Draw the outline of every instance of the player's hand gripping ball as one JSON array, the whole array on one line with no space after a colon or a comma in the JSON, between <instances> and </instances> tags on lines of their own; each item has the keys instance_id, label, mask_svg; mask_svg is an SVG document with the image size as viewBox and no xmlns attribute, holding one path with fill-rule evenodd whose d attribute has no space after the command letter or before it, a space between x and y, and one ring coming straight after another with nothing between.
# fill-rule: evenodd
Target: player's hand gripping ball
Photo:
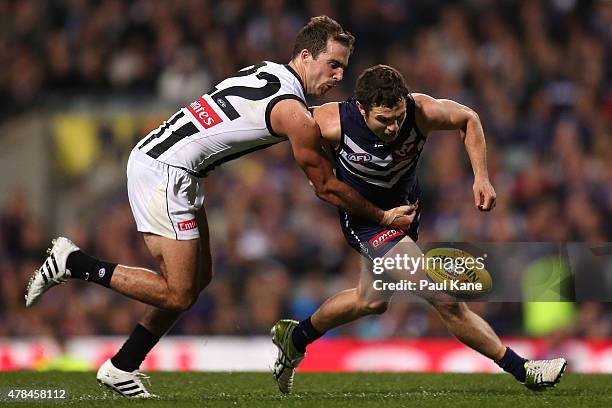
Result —
<instances>
[{"instance_id":1,"label":"player's hand gripping ball","mask_svg":"<svg viewBox=\"0 0 612 408\"><path fill-rule=\"evenodd\" d=\"M425 255L425 271L430 281L436 284L436 289L441 290L454 297L462 299L477 299L489 293L492 288L492 279L484 264L485 259L482 257L475 257L471 254L465 251L454 248L432 248Z\"/></svg>"}]
</instances>

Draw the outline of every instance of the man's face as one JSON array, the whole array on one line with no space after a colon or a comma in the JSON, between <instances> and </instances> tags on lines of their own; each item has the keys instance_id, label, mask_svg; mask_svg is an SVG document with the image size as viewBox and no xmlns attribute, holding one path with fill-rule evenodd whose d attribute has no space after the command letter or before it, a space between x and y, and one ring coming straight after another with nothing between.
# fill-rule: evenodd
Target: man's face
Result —
<instances>
[{"instance_id":1,"label":"man's face","mask_svg":"<svg viewBox=\"0 0 612 408\"><path fill-rule=\"evenodd\" d=\"M322 96L339 83L343 78L344 70L348 64L349 54L349 49L345 46L331 39L328 39L326 49L318 55L316 59L309 55L306 72L306 89L309 95Z\"/></svg>"},{"instance_id":2,"label":"man's face","mask_svg":"<svg viewBox=\"0 0 612 408\"><path fill-rule=\"evenodd\" d=\"M361 104L358 105L361 113L369 129L380 139L385 143L391 143L396 139L403 124L406 118L406 103L404 99L392 107L380 106L373 106L367 114Z\"/></svg>"}]
</instances>

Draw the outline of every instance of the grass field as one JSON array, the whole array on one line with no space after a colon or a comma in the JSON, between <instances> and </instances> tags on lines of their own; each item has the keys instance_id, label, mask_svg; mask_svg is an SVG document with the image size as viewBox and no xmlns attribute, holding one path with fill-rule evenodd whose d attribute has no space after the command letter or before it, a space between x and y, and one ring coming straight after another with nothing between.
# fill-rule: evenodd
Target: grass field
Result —
<instances>
[{"instance_id":1,"label":"grass field","mask_svg":"<svg viewBox=\"0 0 612 408\"><path fill-rule=\"evenodd\" d=\"M6 372L0 374L0 386L3 396L0 400L0 406L39 406L130 407L240 407L362 407L526 407L612 407L612 376L570 374L565 376L559 385L554 389L539 393L532 392L517 383L508 375L468 374L414 374L372 373L330 374L298 374L293 394L289 396L280 395L269 373L153 373L150 391L160 395L161 399L144 401L128 400L98 386L94 373L70 373ZM5 397L10 388L44 389L66 389L68 396L67 400L54 402L44 401L9 402Z\"/></svg>"}]
</instances>

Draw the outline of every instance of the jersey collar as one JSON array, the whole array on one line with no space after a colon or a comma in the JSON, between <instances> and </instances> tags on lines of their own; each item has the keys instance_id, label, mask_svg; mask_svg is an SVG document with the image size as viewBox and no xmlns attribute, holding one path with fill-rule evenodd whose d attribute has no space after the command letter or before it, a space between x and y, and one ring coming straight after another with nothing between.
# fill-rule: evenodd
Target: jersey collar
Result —
<instances>
[{"instance_id":1,"label":"jersey collar","mask_svg":"<svg viewBox=\"0 0 612 408\"><path fill-rule=\"evenodd\" d=\"M289 65L288 64L284 64L284 67L292 73L298 80L301 86L302 90L305 96L305 88L301 78L297 72Z\"/></svg>"}]
</instances>

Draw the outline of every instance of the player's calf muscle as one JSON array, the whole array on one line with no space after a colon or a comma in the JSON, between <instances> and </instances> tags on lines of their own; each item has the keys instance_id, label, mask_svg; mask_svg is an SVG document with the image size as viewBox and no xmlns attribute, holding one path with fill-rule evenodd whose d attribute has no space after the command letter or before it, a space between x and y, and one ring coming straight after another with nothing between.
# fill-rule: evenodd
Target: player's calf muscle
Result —
<instances>
[{"instance_id":1,"label":"player's calf muscle","mask_svg":"<svg viewBox=\"0 0 612 408\"><path fill-rule=\"evenodd\" d=\"M159 275L147 269L128 267L120 264L116 269L111 282L111 288L116 291L139 301L167 310L183 311L188 309L197 299L199 291L196 290L195 282L190 285L183 287L172 286L168 281L166 277Z\"/></svg>"},{"instance_id":2,"label":"player's calf muscle","mask_svg":"<svg viewBox=\"0 0 612 408\"><path fill-rule=\"evenodd\" d=\"M432 302L432 304L443 318L452 319L450 318L460 319L467 313L468 309L467 305L463 302L454 302Z\"/></svg>"},{"instance_id":3,"label":"player's calf muscle","mask_svg":"<svg viewBox=\"0 0 612 408\"><path fill-rule=\"evenodd\" d=\"M365 315L378 314L382 314L387 311L389 304L387 301L379 300L373 301L362 301L359 306L360 314Z\"/></svg>"}]
</instances>

